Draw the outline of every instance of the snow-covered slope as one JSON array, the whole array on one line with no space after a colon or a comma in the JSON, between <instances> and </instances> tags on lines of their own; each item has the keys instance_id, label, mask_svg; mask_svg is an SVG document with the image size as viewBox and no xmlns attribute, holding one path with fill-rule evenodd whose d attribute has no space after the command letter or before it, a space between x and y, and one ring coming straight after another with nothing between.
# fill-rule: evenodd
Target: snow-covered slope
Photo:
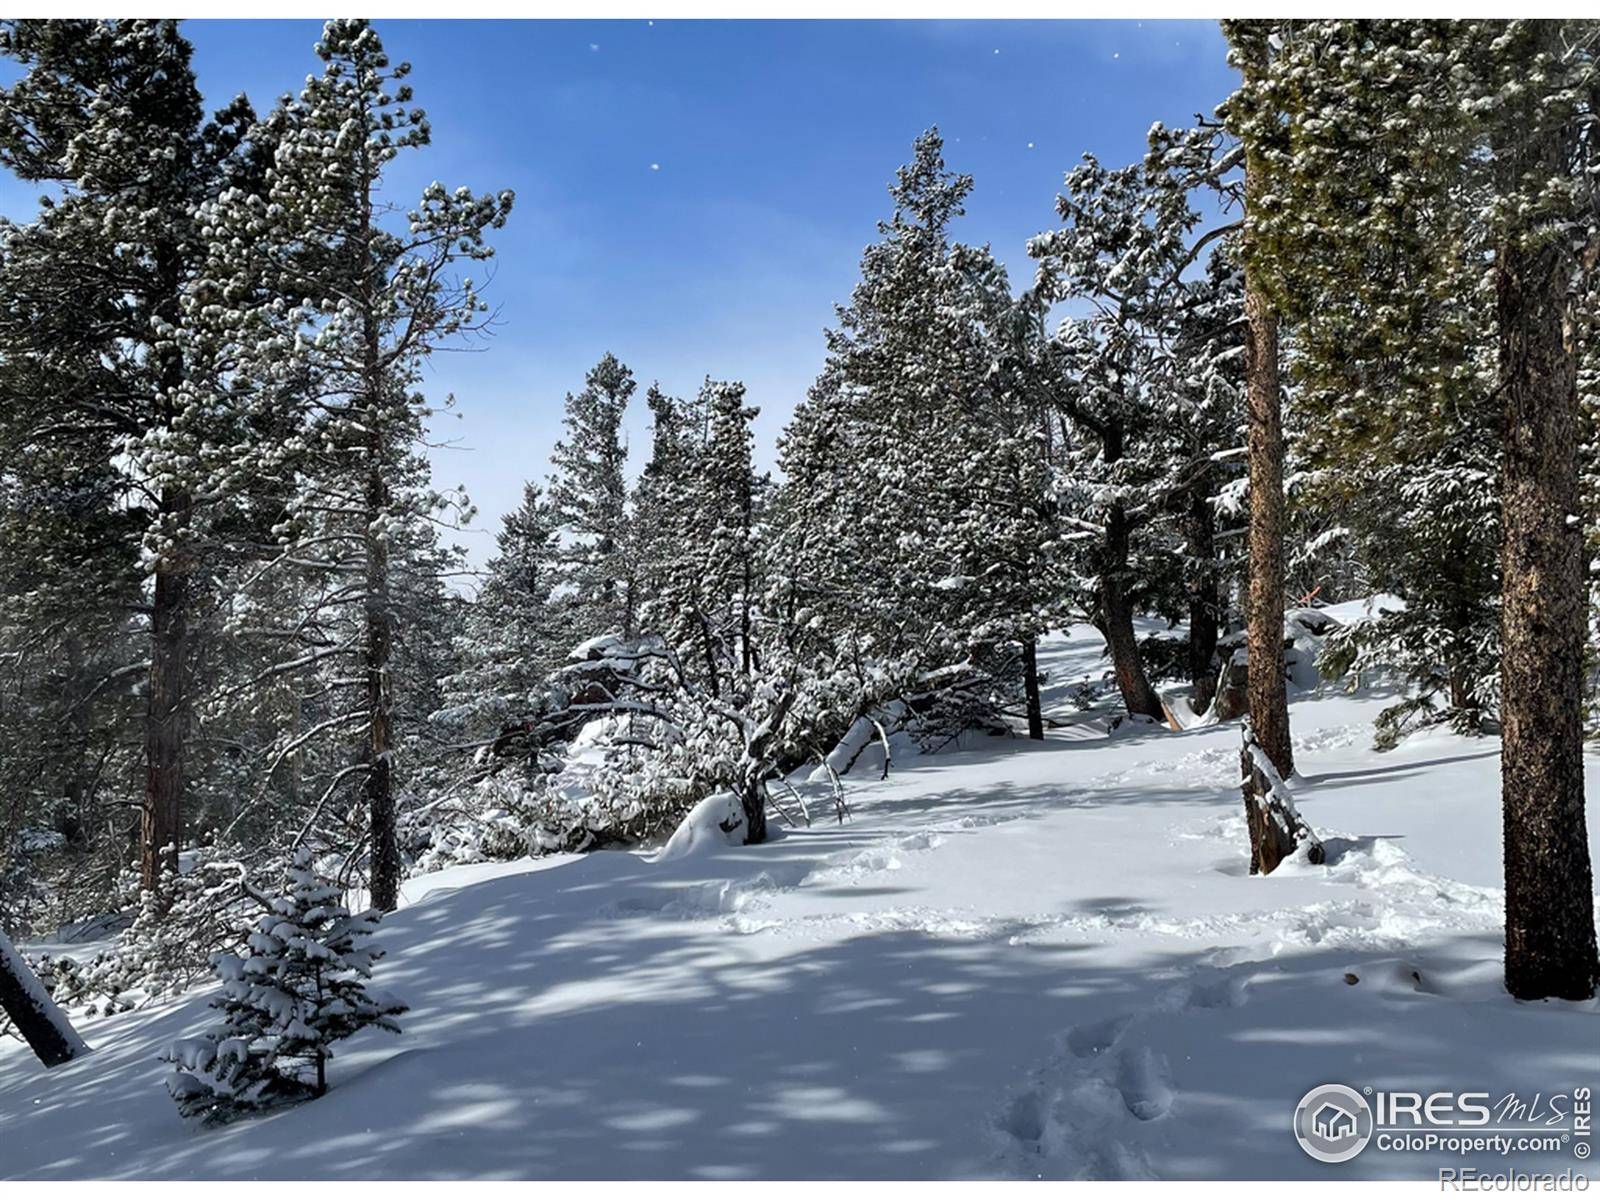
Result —
<instances>
[{"instance_id":1,"label":"snow-covered slope","mask_svg":"<svg viewBox=\"0 0 1600 1200\"><path fill-rule=\"evenodd\" d=\"M0 1046L0 1177L951 1177L990 1176L1354 1177L1429 1173L1456 1160L1370 1153L1339 1167L1305 1157L1287 1130L1294 1104L1312 1084L1553 1092L1600 1077L1600 1013L1595 1004L1514 1004L1499 990L1499 828L1496 743L1433 733L1384 756L1370 752L1370 722L1383 699L1328 696L1296 699L1297 801L1327 843L1329 863L1250 879L1238 793L1238 726L1106 734L1103 714L1086 712L1043 744L991 739L958 751L903 762L881 783L867 753L850 782L851 823L819 823L755 848L718 848L661 862L626 852L448 871L410 882L407 907L384 922L378 982L412 1003L402 1039L365 1034L335 1066L333 1092L303 1107L210 1134L186 1129L162 1090L158 1047L204 1022L205 997L85 1024L94 1055L47 1074L16 1043ZM1045 655L1057 685L1095 667L1098 639L1079 628ZM1574 1166L1559 1153L1515 1165Z\"/></svg>"}]
</instances>

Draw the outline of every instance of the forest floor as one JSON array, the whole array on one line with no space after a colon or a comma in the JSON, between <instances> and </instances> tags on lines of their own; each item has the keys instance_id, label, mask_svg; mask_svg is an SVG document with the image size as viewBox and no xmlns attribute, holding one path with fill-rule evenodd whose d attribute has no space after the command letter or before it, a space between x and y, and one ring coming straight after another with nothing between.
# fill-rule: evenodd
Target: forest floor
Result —
<instances>
[{"instance_id":1,"label":"forest floor","mask_svg":"<svg viewBox=\"0 0 1600 1200\"><path fill-rule=\"evenodd\" d=\"M95 1054L46 1074L17 1042L0 1043L0 1177L800 1178L1087 1177L1434 1178L1438 1168L1582 1170L1573 1149L1510 1156L1367 1151L1338 1167L1307 1158L1288 1129L1295 1104L1312 1085L1553 1095L1600 1083L1600 1004L1514 1003L1500 989L1501 915L1497 742L1431 731L1384 755L1371 750L1371 723L1388 696L1298 692L1293 703L1299 808L1327 843L1326 866L1291 863L1269 878L1250 878L1239 795L1239 727L1107 731L1107 712L1064 703L1071 682L1105 671L1098 634L1076 627L1044 649L1060 728L1042 743L988 737L926 757L898 756L886 781L871 750L846 780L853 819L834 824L824 790L812 788L814 824L757 847L721 849L661 863L627 851L455 869L408 881L405 907L383 923L378 983L411 1004L403 1037L364 1033L334 1065L332 1092L302 1107L211 1133L186 1128L164 1093L158 1048L206 1023L206 996L82 1024ZM1600 858L1600 762L1591 762L1591 835Z\"/></svg>"}]
</instances>

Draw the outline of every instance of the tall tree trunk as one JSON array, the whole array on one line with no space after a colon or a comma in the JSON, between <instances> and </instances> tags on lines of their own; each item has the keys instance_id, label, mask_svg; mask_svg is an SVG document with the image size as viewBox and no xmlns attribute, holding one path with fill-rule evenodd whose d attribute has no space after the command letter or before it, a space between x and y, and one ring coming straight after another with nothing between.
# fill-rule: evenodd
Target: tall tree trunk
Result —
<instances>
[{"instance_id":1,"label":"tall tree trunk","mask_svg":"<svg viewBox=\"0 0 1600 1200\"><path fill-rule=\"evenodd\" d=\"M1133 605L1126 588L1130 550L1130 526L1123 503L1114 501L1107 516L1101 555L1097 600L1102 632L1105 636L1119 690L1128 712L1163 721L1164 714L1160 699L1150 683L1144 669L1133 624ZM1121 428L1111 424L1102 435L1102 459L1108 466L1120 461L1124 450Z\"/></svg>"},{"instance_id":2,"label":"tall tree trunk","mask_svg":"<svg viewBox=\"0 0 1600 1200\"><path fill-rule=\"evenodd\" d=\"M1188 653L1190 676L1193 688L1191 707L1196 714L1203 714L1209 709L1215 694L1218 669L1215 661L1219 634L1220 607L1219 576L1215 547L1215 520L1211 505L1203 490L1198 489L1190 493L1186 515L1186 526L1190 563L1187 585L1189 605Z\"/></svg>"},{"instance_id":3,"label":"tall tree trunk","mask_svg":"<svg viewBox=\"0 0 1600 1200\"><path fill-rule=\"evenodd\" d=\"M397 905L401 868L397 838L393 783L392 683L389 670L392 647L392 617L389 600L388 547L383 535L372 533L389 507L388 485L383 472L381 445L373 446L374 461L368 468L367 498L368 526L366 553L365 648L365 702L368 720L370 766L366 778L371 844L370 890L372 906L382 912L393 911Z\"/></svg>"},{"instance_id":4,"label":"tall tree trunk","mask_svg":"<svg viewBox=\"0 0 1600 1200\"><path fill-rule=\"evenodd\" d=\"M1246 391L1249 492L1247 646L1249 711L1254 737L1282 779L1288 779L1294 772L1287 701L1283 632L1285 501L1283 487L1285 455L1278 359L1278 321L1256 273L1246 260L1244 305L1247 322L1244 362ZM1245 169L1245 205L1247 217L1262 182L1257 152L1247 146ZM1246 74L1266 69L1260 57L1244 66ZM1265 40L1258 41L1259 56L1268 53Z\"/></svg>"},{"instance_id":5,"label":"tall tree trunk","mask_svg":"<svg viewBox=\"0 0 1600 1200\"><path fill-rule=\"evenodd\" d=\"M1108 518L1105 551L1106 562L1100 577L1099 594L1100 614L1116 680L1127 711L1159 720L1164 719L1160 698L1149 682L1143 666L1133 622L1133 606L1125 587L1128 553L1128 533L1126 517L1119 506Z\"/></svg>"},{"instance_id":6,"label":"tall tree trunk","mask_svg":"<svg viewBox=\"0 0 1600 1200\"><path fill-rule=\"evenodd\" d=\"M1022 651L1029 737L1033 740L1044 740L1044 731L1041 694L1037 658L1037 640L1030 637L1022 642Z\"/></svg>"},{"instance_id":7,"label":"tall tree trunk","mask_svg":"<svg viewBox=\"0 0 1600 1200\"><path fill-rule=\"evenodd\" d=\"M177 874L184 787L184 752L190 708L189 685L189 606L192 581L181 549L161 563L155 574L151 614L151 653L144 724L146 783L140 823L140 881L144 890L159 891L163 874ZM158 307L162 320L175 329L183 317L177 304L183 276L177 252L169 246L158 246L157 257L161 290ZM156 348L161 395L156 398L163 422L170 425L175 416L166 400L181 387L185 376L182 354L173 345ZM164 528L187 532L193 520L193 498L183 490L165 490L158 500L158 520Z\"/></svg>"},{"instance_id":8,"label":"tall tree trunk","mask_svg":"<svg viewBox=\"0 0 1600 1200\"><path fill-rule=\"evenodd\" d=\"M180 565L164 565L156 572L151 619L151 665L149 671L144 728L146 769L146 786L140 826L140 876L142 888L153 891L160 889L163 874L177 874L183 785L183 752L188 712L186 655L188 636L187 594L189 581ZM168 511L186 511L186 501L176 500Z\"/></svg>"},{"instance_id":9,"label":"tall tree trunk","mask_svg":"<svg viewBox=\"0 0 1600 1200\"><path fill-rule=\"evenodd\" d=\"M74 1030L66 1017L51 999L42 984L4 933L0 931L0 1007L45 1067L55 1067L88 1052L88 1047Z\"/></svg>"},{"instance_id":10,"label":"tall tree trunk","mask_svg":"<svg viewBox=\"0 0 1600 1200\"><path fill-rule=\"evenodd\" d=\"M1564 238L1549 236L1530 247L1521 238L1528 230L1513 226L1498 248L1495 273L1503 418L1501 672L1503 832L1506 903L1505 987L1519 999L1591 997L1600 973L1597 961L1591 866L1585 824L1582 750L1583 660L1587 598L1579 514L1580 409L1576 385L1576 355L1568 290L1573 263ZM1566 170L1563 133L1556 129L1537 130L1537 120L1517 124L1500 152L1514 187L1528 178L1555 179ZM1559 35L1551 28L1533 36L1553 39Z\"/></svg>"}]
</instances>

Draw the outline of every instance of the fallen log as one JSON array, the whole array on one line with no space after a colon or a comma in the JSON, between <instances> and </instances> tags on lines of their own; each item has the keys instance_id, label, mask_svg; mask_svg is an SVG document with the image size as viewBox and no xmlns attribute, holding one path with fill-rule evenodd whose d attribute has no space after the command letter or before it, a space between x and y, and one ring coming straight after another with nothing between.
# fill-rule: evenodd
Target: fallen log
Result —
<instances>
[{"instance_id":1,"label":"fallen log","mask_svg":"<svg viewBox=\"0 0 1600 1200\"><path fill-rule=\"evenodd\" d=\"M63 1064L88 1052L89 1048L73 1028L65 1015L52 999L37 976L4 933L0 931L0 1007L45 1067L49 1068Z\"/></svg>"},{"instance_id":2,"label":"fallen log","mask_svg":"<svg viewBox=\"0 0 1600 1200\"><path fill-rule=\"evenodd\" d=\"M1308 862L1319 865L1325 861L1325 853L1321 842L1298 812L1291 794L1263 749L1256 740L1247 717L1242 726L1243 742L1241 757L1243 798L1250 843L1250 874L1270 875L1285 859L1293 856L1302 844L1306 845Z\"/></svg>"}]
</instances>

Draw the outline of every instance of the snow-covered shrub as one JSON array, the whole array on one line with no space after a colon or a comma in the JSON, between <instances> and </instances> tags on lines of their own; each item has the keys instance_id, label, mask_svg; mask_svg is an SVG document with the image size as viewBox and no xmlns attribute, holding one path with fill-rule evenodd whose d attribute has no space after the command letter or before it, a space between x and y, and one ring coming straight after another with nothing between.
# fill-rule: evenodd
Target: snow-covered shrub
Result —
<instances>
[{"instance_id":1,"label":"snow-covered shrub","mask_svg":"<svg viewBox=\"0 0 1600 1200\"><path fill-rule=\"evenodd\" d=\"M658 712L608 717L589 723L573 744L573 756L545 793L541 821L546 829L582 831L595 841L649 842L668 836L699 801L711 793L730 789L736 781L740 748L735 726L702 696L687 691L663 697Z\"/></svg>"},{"instance_id":2,"label":"snow-covered shrub","mask_svg":"<svg viewBox=\"0 0 1600 1200\"><path fill-rule=\"evenodd\" d=\"M922 673L903 693L910 712L906 725L907 731L924 751L935 752L947 745L958 742L962 735L976 730L999 735L1010 732L1003 716L1005 709L1016 705L1020 679L1012 680L996 669L994 661L981 659L976 662L962 662Z\"/></svg>"},{"instance_id":3,"label":"snow-covered shrub","mask_svg":"<svg viewBox=\"0 0 1600 1200\"><path fill-rule=\"evenodd\" d=\"M375 910L352 916L340 901L338 885L318 874L310 851L301 849L290 866L287 892L259 920L244 955L218 954L213 966L222 983L222 993L212 1004L223 1013L220 1023L200 1036L175 1041L162 1057L175 1066L167 1087L183 1115L211 1125L321 1095L327 1089L327 1066L334 1044L369 1026L400 1033L395 1017L407 1010L404 1004L367 986L373 964L383 953L367 941L380 921Z\"/></svg>"},{"instance_id":4,"label":"snow-covered shrub","mask_svg":"<svg viewBox=\"0 0 1600 1200\"><path fill-rule=\"evenodd\" d=\"M120 884L123 923L129 909L135 914L108 945L87 957L71 954L29 956L29 962L56 1003L72 1015L93 1017L128 1011L185 992L209 977L214 955L239 951L243 946L262 908L250 883L251 872L240 859L236 848L210 845L183 852L178 875L164 877L161 892L141 892L131 873ZM0 1037L11 1032L9 1024L0 1017ZM113 914L95 923L101 926L117 918Z\"/></svg>"},{"instance_id":5,"label":"snow-covered shrub","mask_svg":"<svg viewBox=\"0 0 1600 1200\"><path fill-rule=\"evenodd\" d=\"M71 1011L84 1015L108 1015L188 991L208 976L213 955L240 950L260 909L249 880L251 873L238 855L238 847L201 846L182 854L179 874L164 876L160 892L139 892L130 879L130 903L136 910L133 920L110 946L82 965L67 959L55 968L68 984L65 993L55 998Z\"/></svg>"},{"instance_id":6,"label":"snow-covered shrub","mask_svg":"<svg viewBox=\"0 0 1600 1200\"><path fill-rule=\"evenodd\" d=\"M135 990L150 999L182 993L206 977L213 955L235 952L242 946L260 909L250 884L251 872L234 849L206 846L184 853L178 875L164 878L161 893L141 893L139 912L113 948L109 968L91 975L110 996Z\"/></svg>"},{"instance_id":7,"label":"snow-covered shrub","mask_svg":"<svg viewBox=\"0 0 1600 1200\"><path fill-rule=\"evenodd\" d=\"M413 869L422 874L461 864L509 860L559 851L584 848L586 840L575 822L562 823L548 797L549 779L546 774L530 775L519 769L508 769L456 788L454 794L433 801L408 819L406 832L421 843Z\"/></svg>"}]
</instances>

